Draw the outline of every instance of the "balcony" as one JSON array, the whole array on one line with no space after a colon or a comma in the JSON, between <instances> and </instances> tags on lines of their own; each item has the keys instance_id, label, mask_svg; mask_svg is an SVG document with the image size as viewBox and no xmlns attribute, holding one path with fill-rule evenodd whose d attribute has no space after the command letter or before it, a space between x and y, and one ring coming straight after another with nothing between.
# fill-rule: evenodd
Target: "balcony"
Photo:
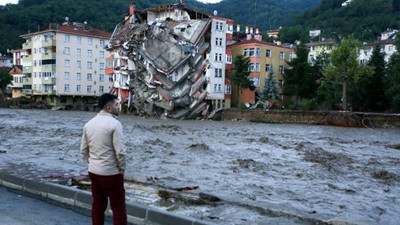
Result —
<instances>
[{"instance_id":1,"label":"balcony","mask_svg":"<svg viewBox=\"0 0 400 225\"><path fill-rule=\"evenodd\" d=\"M51 64L47 65L42 65L41 68L42 72L55 72L56 68L56 65L54 64Z\"/></svg>"},{"instance_id":2,"label":"balcony","mask_svg":"<svg viewBox=\"0 0 400 225\"><path fill-rule=\"evenodd\" d=\"M23 85L32 85L32 78L23 78Z\"/></svg>"},{"instance_id":3,"label":"balcony","mask_svg":"<svg viewBox=\"0 0 400 225\"><path fill-rule=\"evenodd\" d=\"M56 83L56 78L48 77L43 78L41 79L42 83L43 84L52 85Z\"/></svg>"},{"instance_id":4,"label":"balcony","mask_svg":"<svg viewBox=\"0 0 400 225\"><path fill-rule=\"evenodd\" d=\"M32 55L24 55L21 57L24 62L32 62Z\"/></svg>"},{"instance_id":5,"label":"balcony","mask_svg":"<svg viewBox=\"0 0 400 225\"><path fill-rule=\"evenodd\" d=\"M55 52L52 52L48 53L43 53L42 56L42 60L52 59L56 59L56 53Z\"/></svg>"},{"instance_id":6,"label":"balcony","mask_svg":"<svg viewBox=\"0 0 400 225\"><path fill-rule=\"evenodd\" d=\"M49 47L56 46L56 40L48 40L44 41L41 41L42 47Z\"/></svg>"},{"instance_id":7,"label":"balcony","mask_svg":"<svg viewBox=\"0 0 400 225\"><path fill-rule=\"evenodd\" d=\"M56 91L54 90L45 90L45 91L41 93L44 95L55 95L56 93Z\"/></svg>"},{"instance_id":8,"label":"balcony","mask_svg":"<svg viewBox=\"0 0 400 225\"><path fill-rule=\"evenodd\" d=\"M24 66L23 69L23 73L32 73L32 66Z\"/></svg>"},{"instance_id":9,"label":"balcony","mask_svg":"<svg viewBox=\"0 0 400 225\"><path fill-rule=\"evenodd\" d=\"M29 43L23 43L23 48L24 50L28 49L32 49L32 42L27 42Z\"/></svg>"},{"instance_id":10,"label":"balcony","mask_svg":"<svg viewBox=\"0 0 400 225\"><path fill-rule=\"evenodd\" d=\"M22 89L22 93L25 95L32 95L33 91L32 93L32 89Z\"/></svg>"}]
</instances>

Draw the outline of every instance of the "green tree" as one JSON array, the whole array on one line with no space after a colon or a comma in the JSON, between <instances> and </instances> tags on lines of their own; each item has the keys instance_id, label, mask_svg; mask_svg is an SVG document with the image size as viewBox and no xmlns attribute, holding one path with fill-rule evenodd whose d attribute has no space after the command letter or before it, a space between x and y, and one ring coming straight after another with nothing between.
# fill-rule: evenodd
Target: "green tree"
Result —
<instances>
[{"instance_id":1,"label":"green tree","mask_svg":"<svg viewBox=\"0 0 400 225\"><path fill-rule=\"evenodd\" d=\"M243 90L244 89L249 88L250 90L254 90L255 88L253 81L249 79L250 72L249 67L250 69L250 58L246 57L242 55L237 55L234 61L234 65L233 67L234 73L230 78L231 83L237 87L236 96L237 106L239 102L239 97Z\"/></svg>"},{"instance_id":2,"label":"green tree","mask_svg":"<svg viewBox=\"0 0 400 225\"><path fill-rule=\"evenodd\" d=\"M9 74L7 70L1 70L0 68L0 91L2 91L4 92L5 88L6 90L7 85L11 84L13 80L13 77Z\"/></svg>"},{"instance_id":3,"label":"green tree","mask_svg":"<svg viewBox=\"0 0 400 225\"><path fill-rule=\"evenodd\" d=\"M359 40L349 37L344 39L338 48L333 50L331 54L331 64L323 70L324 78L324 82L340 82L342 89L342 93L343 109L346 110L348 109L347 104L347 96L348 86L354 82L357 82L360 78L360 77L372 75L373 69L369 66L364 66L359 64L358 57L358 48L361 44Z\"/></svg>"},{"instance_id":4,"label":"green tree","mask_svg":"<svg viewBox=\"0 0 400 225\"><path fill-rule=\"evenodd\" d=\"M303 44L299 44L296 49L296 53L297 57L290 62L288 62L290 68L285 70L285 72L283 76L285 81L284 94L288 96L292 96L296 98L296 105L297 107L300 98L310 99L315 97L315 93L317 88L317 80L312 72L312 68L308 61L308 51L307 47Z\"/></svg>"},{"instance_id":5,"label":"green tree","mask_svg":"<svg viewBox=\"0 0 400 225\"><path fill-rule=\"evenodd\" d=\"M377 45L374 48L371 58L367 64L373 68L373 73L371 77L361 77L357 84L351 89L350 94L353 104L355 110L362 111L385 111L386 100L384 90L384 85L383 81L385 74L385 67L384 54L381 50L381 46Z\"/></svg>"},{"instance_id":6,"label":"green tree","mask_svg":"<svg viewBox=\"0 0 400 225\"><path fill-rule=\"evenodd\" d=\"M260 94L260 98L262 101L266 101L277 100L278 98L278 94L276 86L276 78L271 65L271 68L270 68L266 79L265 80L264 86Z\"/></svg>"},{"instance_id":7,"label":"green tree","mask_svg":"<svg viewBox=\"0 0 400 225\"><path fill-rule=\"evenodd\" d=\"M385 80L385 85L386 89L385 93L387 97L389 105L389 110L393 112L400 112L400 55L398 51L391 56L388 66L387 71L387 77ZM397 35L396 40L396 49L400 49L400 35Z\"/></svg>"},{"instance_id":8,"label":"green tree","mask_svg":"<svg viewBox=\"0 0 400 225\"><path fill-rule=\"evenodd\" d=\"M300 41L305 43L309 41L309 38L308 31L306 31L303 27L296 25L298 26L290 27L285 27L280 30L278 35L278 39L282 42L287 43L293 43L296 41Z\"/></svg>"}]
</instances>

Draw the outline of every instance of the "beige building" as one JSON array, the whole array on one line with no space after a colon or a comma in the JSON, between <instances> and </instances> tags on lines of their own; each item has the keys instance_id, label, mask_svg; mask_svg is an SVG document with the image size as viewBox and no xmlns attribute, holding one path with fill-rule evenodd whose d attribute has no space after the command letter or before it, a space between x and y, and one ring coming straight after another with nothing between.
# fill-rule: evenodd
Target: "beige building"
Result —
<instances>
[{"instance_id":1,"label":"beige building","mask_svg":"<svg viewBox=\"0 0 400 225\"><path fill-rule=\"evenodd\" d=\"M105 51L104 47L111 35L111 34L91 27L86 23L70 23L66 17L67 22L65 22L60 26L57 24L50 24L48 29L32 33L30 33L20 36L27 40L23 45L22 63L24 76L22 93L31 96L38 101L44 101L51 105L56 106L78 103L90 103L95 102L96 97L110 90L112 83L105 75Z\"/></svg>"},{"instance_id":2,"label":"beige building","mask_svg":"<svg viewBox=\"0 0 400 225\"><path fill-rule=\"evenodd\" d=\"M22 67L18 65L15 65L17 66L13 66L9 71L9 74L13 76L13 80L11 85L9 86L12 90L12 98L18 98L22 96L23 78Z\"/></svg>"},{"instance_id":3,"label":"beige building","mask_svg":"<svg viewBox=\"0 0 400 225\"><path fill-rule=\"evenodd\" d=\"M233 62L237 55L243 55L250 58L250 73L249 77L254 83L256 90L252 91L248 89L244 90L239 97L239 103L255 104L255 91L259 91L263 89L267 75L272 68L276 81L275 85L276 85L279 97L282 102L283 98L283 91L284 81L283 74L285 73L285 69L289 67L288 64L295 56L294 48L285 47L275 44L261 41L254 38L253 39L240 41L228 47L232 50ZM232 103L238 102L236 98L237 94L237 91L233 84L232 97ZM232 76L234 71L230 71L230 76Z\"/></svg>"}]
</instances>

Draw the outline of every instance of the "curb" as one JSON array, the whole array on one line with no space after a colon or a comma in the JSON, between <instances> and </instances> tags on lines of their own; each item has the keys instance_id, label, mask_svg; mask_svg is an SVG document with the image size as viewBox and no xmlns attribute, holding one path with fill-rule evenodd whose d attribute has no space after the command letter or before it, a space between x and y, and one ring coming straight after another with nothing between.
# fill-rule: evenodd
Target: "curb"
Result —
<instances>
[{"instance_id":1,"label":"curb","mask_svg":"<svg viewBox=\"0 0 400 225\"><path fill-rule=\"evenodd\" d=\"M22 178L12 175L0 171L0 185L9 188L28 193L28 194L57 202L75 210L80 210L91 211L92 197L90 192L65 186L57 184L37 181L35 180ZM162 210L134 203L130 203L126 202L126 207L128 222L137 225L217 225L217 224L185 216L173 214ZM109 206L106 212L106 216L111 216L112 212Z\"/></svg>"}]
</instances>

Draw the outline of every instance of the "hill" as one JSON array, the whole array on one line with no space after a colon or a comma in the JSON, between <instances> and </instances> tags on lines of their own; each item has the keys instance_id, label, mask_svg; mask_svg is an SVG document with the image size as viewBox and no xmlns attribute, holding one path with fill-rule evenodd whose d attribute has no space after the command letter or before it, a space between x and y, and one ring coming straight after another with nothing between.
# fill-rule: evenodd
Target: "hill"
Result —
<instances>
[{"instance_id":1,"label":"hill","mask_svg":"<svg viewBox=\"0 0 400 225\"><path fill-rule=\"evenodd\" d=\"M320 5L316 8L307 10L296 19L295 25L300 26L305 30L318 28L322 30L325 37L338 37L353 35L358 39L365 41L371 41L376 39L379 35L382 32L388 28L400 28L400 0L354 0L348 5L344 7L341 5L345 0L322 0Z\"/></svg>"},{"instance_id":2,"label":"hill","mask_svg":"<svg viewBox=\"0 0 400 225\"><path fill-rule=\"evenodd\" d=\"M11 49L20 48L24 40L19 37L20 35L46 28L50 22L55 22L60 23L64 21L65 17L69 17L70 21L82 22L86 21L94 27L105 31L112 32L116 24L122 20L124 14L128 12L128 6L131 0L34 0L20 0L18 4L9 4L0 8L0 52L5 52L6 49ZM258 27L262 30L270 29L274 29L280 26L292 26L296 17L306 9L317 6L320 0L251 0L247 1L239 0L225 0L216 4L204 4L193 0L189 0L185 3L191 8L210 13L217 9L219 16L230 18L241 24ZM171 0L135 0L136 8L142 9L161 4L174 3L177 1Z\"/></svg>"}]
</instances>

